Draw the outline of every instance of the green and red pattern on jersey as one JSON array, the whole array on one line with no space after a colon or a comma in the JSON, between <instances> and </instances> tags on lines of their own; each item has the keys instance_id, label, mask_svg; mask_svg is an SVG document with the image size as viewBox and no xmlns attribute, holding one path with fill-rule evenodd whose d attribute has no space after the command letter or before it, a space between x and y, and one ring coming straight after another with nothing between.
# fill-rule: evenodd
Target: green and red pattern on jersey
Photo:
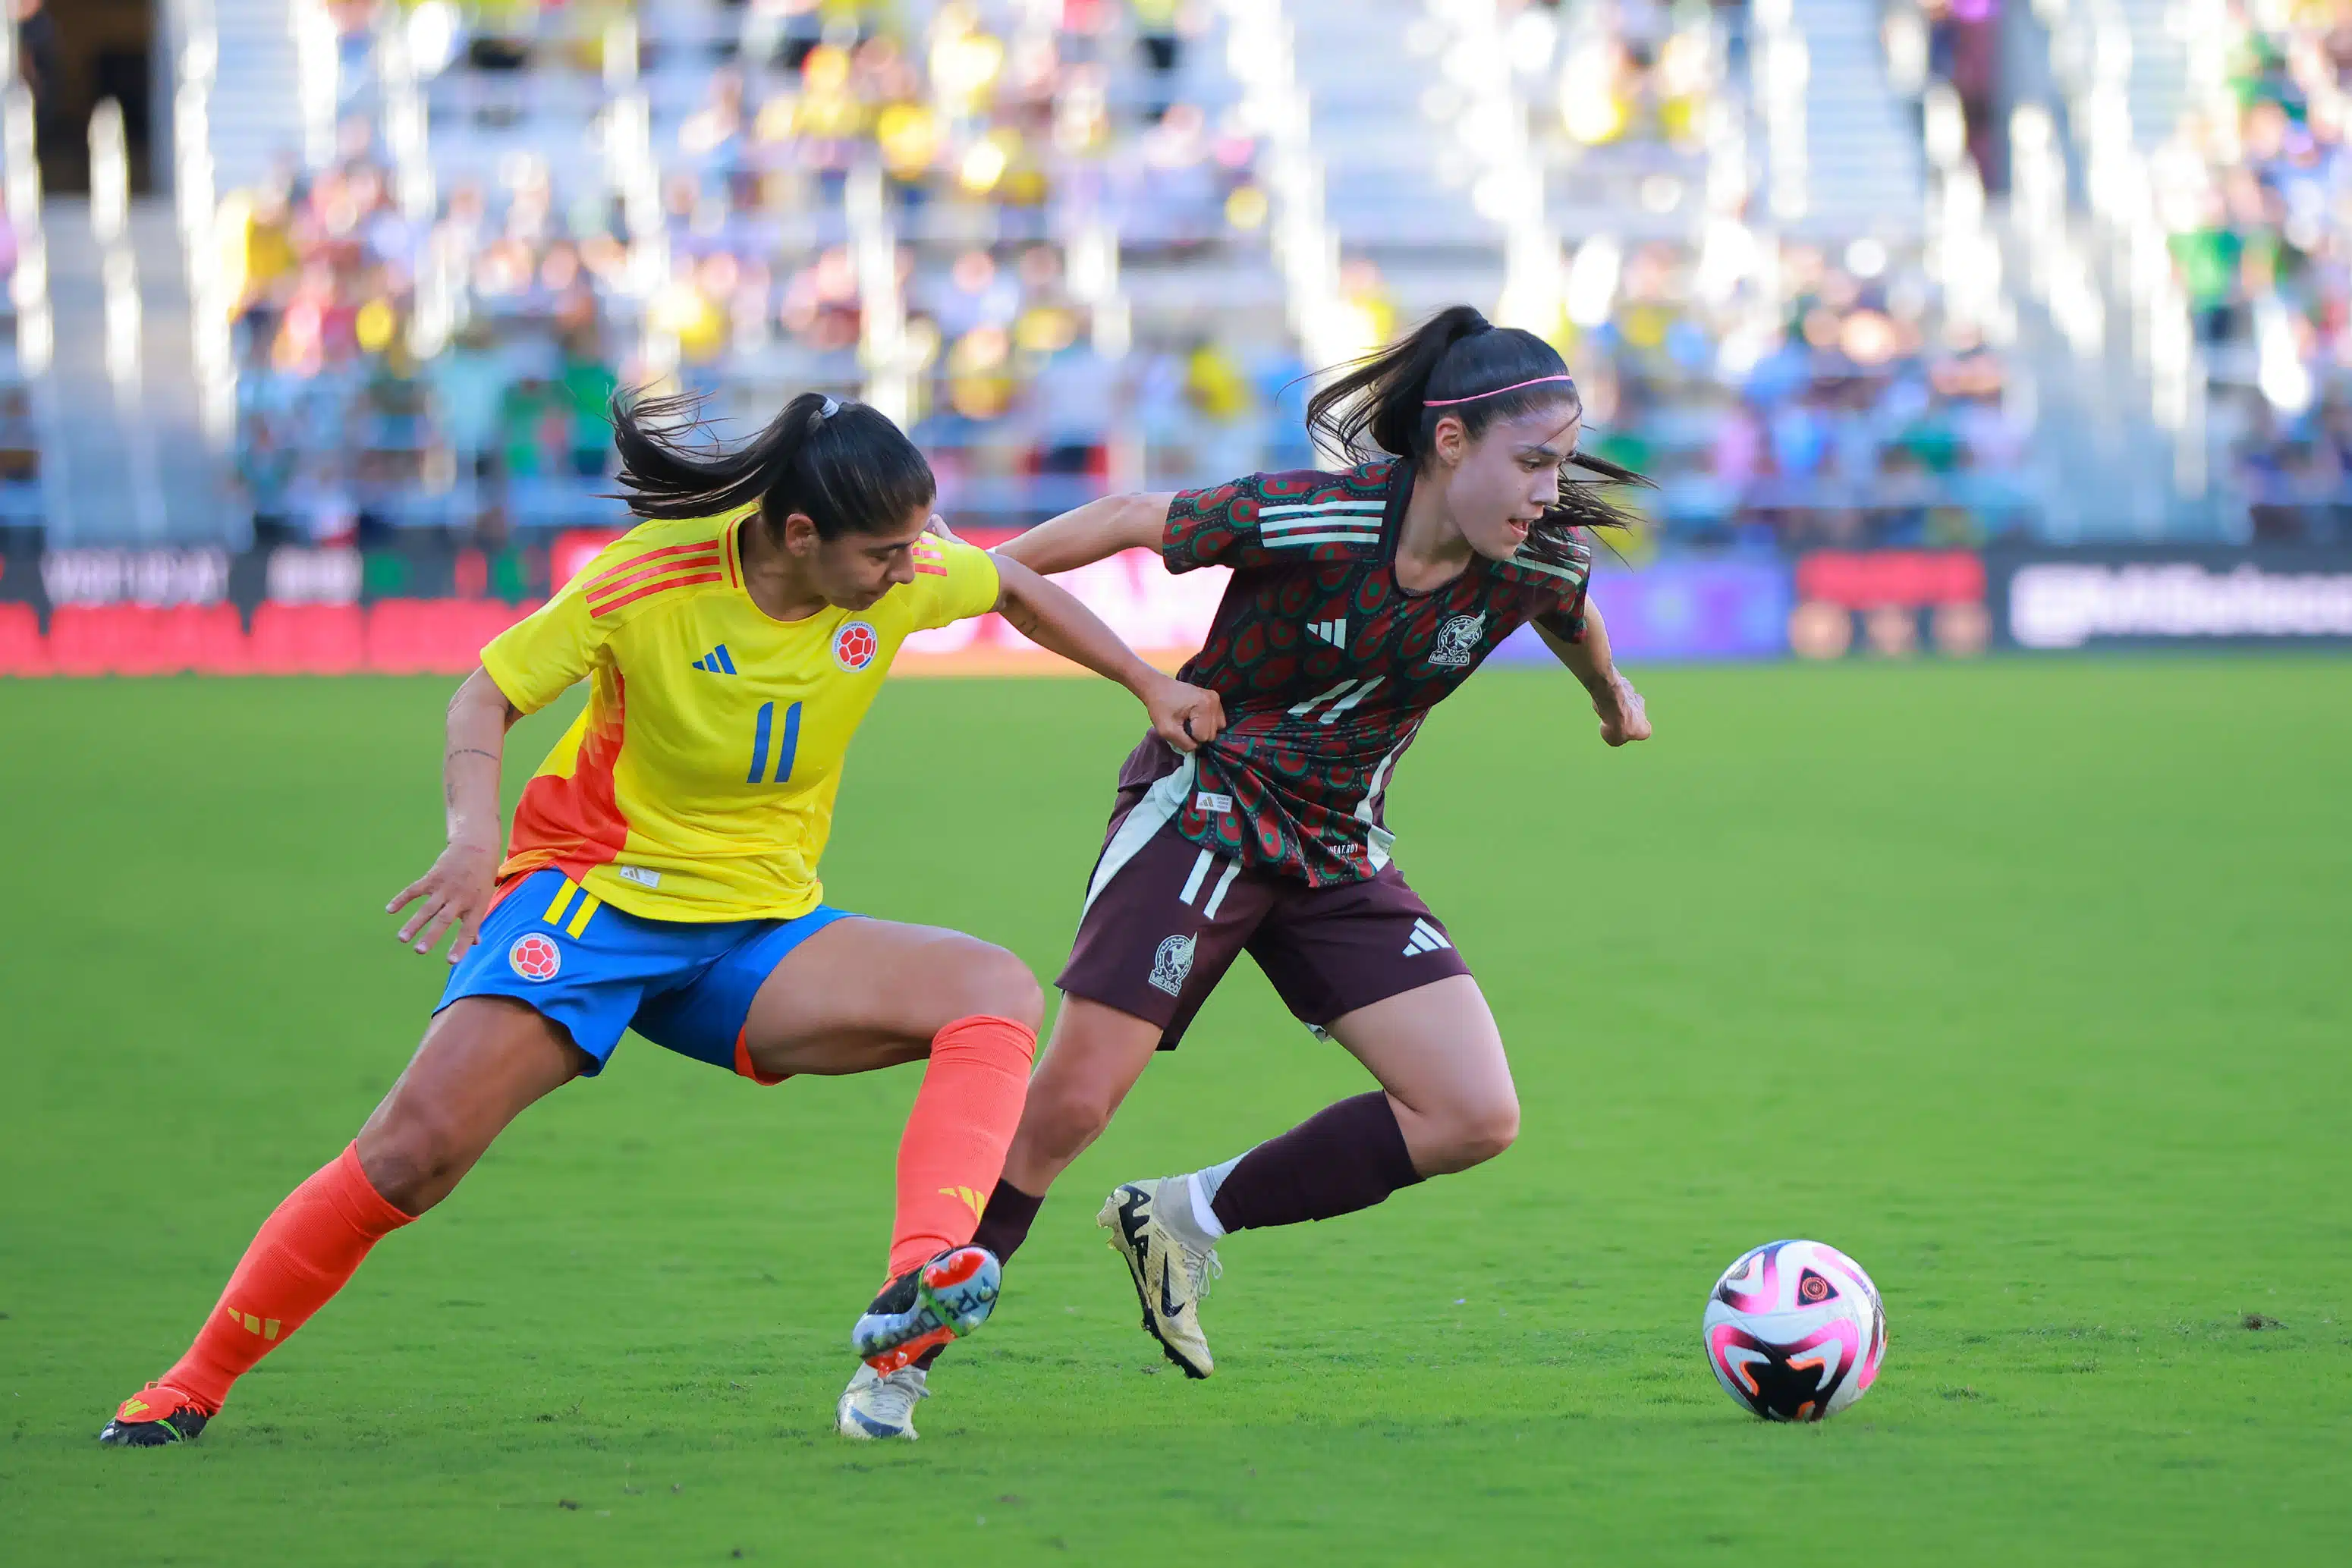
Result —
<instances>
[{"instance_id":1,"label":"green and red pattern on jersey","mask_svg":"<svg viewBox=\"0 0 2352 1568\"><path fill-rule=\"evenodd\" d=\"M1204 848L1321 886L1362 880L1386 865L1391 837L1383 823L1384 797L1397 762L1430 709L1458 687L1503 639L1538 615L1580 633L1591 552L1580 544L1566 563L1522 557L1502 563L1476 556L1458 577L1430 593L1407 592L1397 584L1391 559L1412 477L1408 464L1382 459L1340 474L1309 471L1260 475L1177 497L1171 507L1161 553L1173 572L1222 564L1234 570L1205 644L1185 665L1181 677L1221 694L1229 727L1197 757L1197 783L1173 819L1184 837ZM1121 771L1123 789L1150 784L1180 766L1171 749L1148 737Z\"/></svg>"}]
</instances>

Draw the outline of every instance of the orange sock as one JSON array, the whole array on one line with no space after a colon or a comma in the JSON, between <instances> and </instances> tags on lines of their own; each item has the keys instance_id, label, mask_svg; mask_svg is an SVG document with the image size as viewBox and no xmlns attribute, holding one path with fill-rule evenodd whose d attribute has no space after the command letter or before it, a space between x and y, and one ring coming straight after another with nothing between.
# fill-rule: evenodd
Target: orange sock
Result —
<instances>
[{"instance_id":1,"label":"orange sock","mask_svg":"<svg viewBox=\"0 0 2352 1568\"><path fill-rule=\"evenodd\" d=\"M187 1353L158 1382L194 1397L208 1414L216 1413L234 1382L278 1345L341 1289L377 1240L412 1219L376 1191L362 1169L355 1143L295 1189L266 1220L237 1266L218 1304Z\"/></svg>"},{"instance_id":2,"label":"orange sock","mask_svg":"<svg viewBox=\"0 0 2352 1568\"><path fill-rule=\"evenodd\" d=\"M976 1015L952 1021L939 1032L900 1145L897 1178L898 1206L888 1268L893 1280L943 1250L969 1242L1000 1173L1022 1113L1036 1040L1033 1030L1004 1018Z\"/></svg>"}]
</instances>

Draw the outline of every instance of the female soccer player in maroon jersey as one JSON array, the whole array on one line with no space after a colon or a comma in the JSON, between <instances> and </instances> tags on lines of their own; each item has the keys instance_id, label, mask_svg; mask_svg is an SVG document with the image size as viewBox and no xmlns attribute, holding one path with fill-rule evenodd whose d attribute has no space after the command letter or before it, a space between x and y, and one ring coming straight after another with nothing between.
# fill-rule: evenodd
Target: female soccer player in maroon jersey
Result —
<instances>
[{"instance_id":1,"label":"female soccer player in maroon jersey","mask_svg":"<svg viewBox=\"0 0 2352 1568\"><path fill-rule=\"evenodd\" d=\"M1171 1049L1238 954L1248 951L1297 1017L1360 1058L1381 1087L1332 1105L1281 1136L1193 1174L1119 1186L1098 1216L1130 1267L1146 1328L1190 1376L1213 1370L1196 1310L1225 1232L1330 1218L1377 1204L1398 1188L1490 1160L1515 1139L1519 1112L1506 1051L1486 999L1445 929L1392 865L1381 804L1396 766L1432 706L1457 688L1504 638L1528 621L1590 693L1603 740L1614 747L1652 734L1642 699L1613 666L1601 616L1585 599L1591 556L1578 529L1623 521L1591 481L1562 481L1570 465L1612 483L1639 476L1578 450L1582 406L1560 356L1540 339L1452 307L1312 399L1309 423L1342 449L1385 453L1346 472L1263 474L1195 492L1107 497L1050 520L1003 549L1039 573L1064 572L1131 548L1156 548L1172 571L1222 564L1234 571L1205 643L1180 677L1222 695L1228 729L1189 756L1149 737L1130 756L1061 987L1066 998L975 1242L1007 1259L1021 1243L1050 1184L1101 1132L1156 1050Z\"/></svg>"}]
</instances>

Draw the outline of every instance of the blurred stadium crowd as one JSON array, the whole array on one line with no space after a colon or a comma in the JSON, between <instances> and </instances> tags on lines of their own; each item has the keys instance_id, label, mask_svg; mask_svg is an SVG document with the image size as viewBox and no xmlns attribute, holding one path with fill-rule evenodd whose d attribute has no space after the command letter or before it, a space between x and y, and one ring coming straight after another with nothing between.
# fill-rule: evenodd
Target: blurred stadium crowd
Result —
<instances>
[{"instance_id":1,"label":"blurred stadium crowd","mask_svg":"<svg viewBox=\"0 0 2352 1568\"><path fill-rule=\"evenodd\" d=\"M1379 342L1445 293L1320 212L1322 175L1286 165L1284 130L1318 111L1268 105L1262 8L1244 0L293 0L313 136L188 225L198 335L224 324L222 465L234 482L233 543L436 536L471 545L616 520L603 411L617 388L693 391L740 427L803 386L862 394L904 420L935 457L948 512L972 526L1016 527L1113 486L1165 486L1319 460L1300 430L1310 362ZM1511 77L1485 157L1533 169L1559 221L1541 240L1558 283L1499 311L1557 340L1583 386L1592 445L1657 478L1649 540L1668 547L1968 546L2049 536L2051 475L2065 465L2042 413L2050 372L2021 343L1984 214L2010 177L1996 0L1367 0L1362 20L1407 80L1473 37L1495 40ZM2212 392L2212 442L2261 538L2331 538L2352 487L2352 292L2343 135L2352 8L2290 0L2191 5L2202 93L2144 168ZM1920 211L1796 222L1779 195L1786 103L1834 110L1838 29L1852 23L1937 165ZM0 381L0 515L37 520L43 443L27 376ZM38 296L39 204L12 200L0 241L14 309ZM1393 109L1405 134L1440 141L1495 106L1449 104L1441 85ZM12 68L38 80L41 0L20 0ZM1328 249L1328 300L1301 306L1302 246ZM1960 129L1937 155L1939 105Z\"/></svg>"},{"instance_id":2,"label":"blurred stadium crowd","mask_svg":"<svg viewBox=\"0 0 2352 1568\"><path fill-rule=\"evenodd\" d=\"M1202 16L1171 0L1034 7L805 3L655 6L421 2L397 20L425 88L436 194L426 214L403 211L400 172L367 112L375 78L350 68L336 159L229 197L223 231L239 352L238 465L262 530L325 538L362 526L436 526L482 535L610 517L604 406L617 384L677 386L749 418L800 386L884 393L934 455L952 509L1032 516L1096 494L1120 463L1129 482L1309 458L1296 437L1303 365L1287 343L1219 335L1209 301L1138 340L1116 269L1207 263L1223 250L1262 246L1267 199L1251 178L1256 149L1189 62ZM337 11L346 57L361 68L383 55L385 12L356 4ZM641 147L610 105L635 90Z\"/></svg>"},{"instance_id":3,"label":"blurred stadium crowd","mask_svg":"<svg viewBox=\"0 0 2352 1568\"><path fill-rule=\"evenodd\" d=\"M2255 537L2291 540L2339 537L2352 497L2352 155L2344 144L2352 110L2352 7L2305 0L2207 7L2191 14L2199 29L2191 47L2210 75L2202 104L2184 115L2150 165L2169 246L2217 382L2233 390L2231 459L2248 497Z\"/></svg>"},{"instance_id":4,"label":"blurred stadium crowd","mask_svg":"<svg viewBox=\"0 0 2352 1568\"><path fill-rule=\"evenodd\" d=\"M1049 5L785 4L649 5L424 0L394 17L370 3L336 6L345 87L335 160L229 197L224 233L240 363L236 465L262 535L335 538L359 528L427 525L483 535L610 516L601 410L616 384L674 382L745 416L799 384L856 389L898 370L900 408L939 464L951 509L1010 522L1070 505L1112 482L1160 485L1315 459L1298 432L1306 366L1291 334L1223 319L1213 296L1138 315L1120 274L1268 267L1260 137L1240 118L1212 10L1186 0L1071 0ZM2031 500L2014 475L2026 435L2005 402L2002 361L1975 332L1946 324L1916 247L1790 242L1775 259L1773 301L1688 237L1652 239L1607 262L1600 308L1554 325L1584 382L1599 444L1660 478L1659 526L1688 542L1967 542L2032 526ZM1551 25L1529 110L1549 157L1648 172L1699 158L1742 18L1635 4ZM376 130L388 26L425 84L436 202L427 215L403 213L399 172ZM1374 264L1350 257L1340 285L1369 343L1399 325ZM634 80L645 100L642 214L606 89ZM879 334L866 319L876 235L886 235L897 319Z\"/></svg>"}]
</instances>

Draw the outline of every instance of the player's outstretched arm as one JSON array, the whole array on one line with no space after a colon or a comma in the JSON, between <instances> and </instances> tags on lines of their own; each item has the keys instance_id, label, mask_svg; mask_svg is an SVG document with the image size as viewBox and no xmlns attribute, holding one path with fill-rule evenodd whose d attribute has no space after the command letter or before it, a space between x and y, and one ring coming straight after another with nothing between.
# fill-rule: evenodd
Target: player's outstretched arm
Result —
<instances>
[{"instance_id":1,"label":"player's outstretched arm","mask_svg":"<svg viewBox=\"0 0 2352 1568\"><path fill-rule=\"evenodd\" d=\"M452 966L476 942L500 860L503 837L500 789L502 747L507 730L521 716L485 670L478 667L453 696L448 708L444 765L447 845L426 873L404 888L385 907L393 914L414 903L416 906L396 935L423 955L454 925L457 930L447 955Z\"/></svg>"},{"instance_id":2,"label":"player's outstretched arm","mask_svg":"<svg viewBox=\"0 0 2352 1568\"><path fill-rule=\"evenodd\" d=\"M1534 623L1540 637L1590 693L1604 742L1612 747L1651 737L1653 729L1643 697L1614 665L1604 622L1598 607L1585 601L1580 625L1562 612L1538 617Z\"/></svg>"},{"instance_id":3,"label":"player's outstretched arm","mask_svg":"<svg viewBox=\"0 0 2352 1568\"><path fill-rule=\"evenodd\" d=\"M1175 748L1188 752L1214 738L1226 723L1218 695L1176 680L1143 662L1110 628L1066 591L1045 580L1027 565L1000 550L995 553L1002 584L998 612L1032 642L1125 686L1147 707L1155 733Z\"/></svg>"},{"instance_id":4,"label":"player's outstretched arm","mask_svg":"<svg viewBox=\"0 0 2352 1568\"><path fill-rule=\"evenodd\" d=\"M995 551L1000 558L1014 560L1036 573L1049 576L1088 565L1130 549L1160 549L1174 493L1119 494L1101 497L1038 524Z\"/></svg>"}]
</instances>

